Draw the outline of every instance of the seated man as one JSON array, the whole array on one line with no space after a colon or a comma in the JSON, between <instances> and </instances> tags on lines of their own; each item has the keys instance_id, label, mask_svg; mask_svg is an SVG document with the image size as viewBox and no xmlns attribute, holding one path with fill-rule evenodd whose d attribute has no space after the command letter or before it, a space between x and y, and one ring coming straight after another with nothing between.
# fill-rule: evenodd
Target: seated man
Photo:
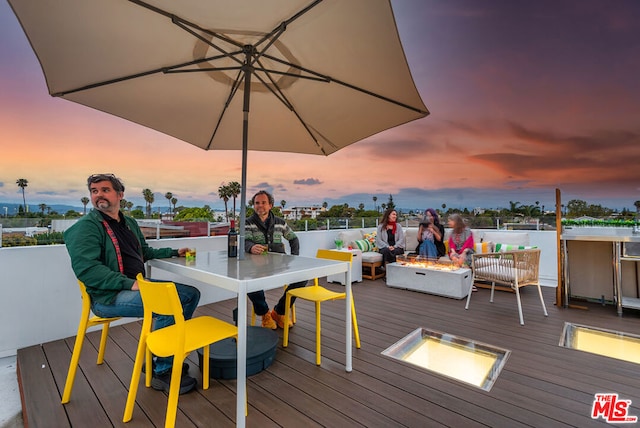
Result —
<instances>
[{"instance_id":1,"label":"seated man","mask_svg":"<svg viewBox=\"0 0 640 428\"><path fill-rule=\"evenodd\" d=\"M151 259L185 255L187 248L176 250L169 248L156 249L149 247L135 219L124 216L120 209L120 203L124 194L124 184L112 174L96 174L89 177L87 183L94 209L80 219L64 233L65 243L71 259L73 271L78 279L84 283L91 300L91 307L94 314L103 317L143 317L143 305L136 278L137 274L145 272L144 261ZM172 365L172 358L163 358L157 357L153 370L152 387L157 390L169 391ZM185 319L190 319L197 307L200 297L199 289L181 284L175 284L183 309ZM185 393L195 388L197 381L188 375L188 366L184 366L180 389L180 394ZM175 323L172 316L157 316L154 325L155 330Z\"/></svg>"},{"instance_id":2,"label":"seated man","mask_svg":"<svg viewBox=\"0 0 640 428\"><path fill-rule=\"evenodd\" d=\"M299 255L299 239L293 231L282 218L275 216L271 211L274 204L274 197L269 193L263 190L256 193L252 199L254 214L245 221L245 251L254 254L260 254L267 251L281 253L285 253L285 247L282 239L286 239L289 243L292 255ZM264 291L248 293L248 298L252 301L255 313L262 317L262 327L273 329L284 328L284 321L286 290L272 311L269 310ZM287 290L306 286L307 280L287 285ZM292 297L291 304L292 306L296 297ZM290 328L292 321L288 320Z\"/></svg>"}]
</instances>

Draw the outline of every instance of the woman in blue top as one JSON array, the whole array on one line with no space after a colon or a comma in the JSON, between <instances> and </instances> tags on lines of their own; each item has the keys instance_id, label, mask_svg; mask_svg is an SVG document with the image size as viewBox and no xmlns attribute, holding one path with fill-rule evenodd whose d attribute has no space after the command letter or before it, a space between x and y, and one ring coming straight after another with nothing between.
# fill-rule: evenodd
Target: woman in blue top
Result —
<instances>
[{"instance_id":1,"label":"woman in blue top","mask_svg":"<svg viewBox=\"0 0 640 428\"><path fill-rule=\"evenodd\" d=\"M447 253L443 242L444 232L444 226L440 223L438 214L434 209L428 208L425 212L422 222L420 224L418 232L418 240L419 244L416 251L419 255L434 259L442 257Z\"/></svg>"}]
</instances>

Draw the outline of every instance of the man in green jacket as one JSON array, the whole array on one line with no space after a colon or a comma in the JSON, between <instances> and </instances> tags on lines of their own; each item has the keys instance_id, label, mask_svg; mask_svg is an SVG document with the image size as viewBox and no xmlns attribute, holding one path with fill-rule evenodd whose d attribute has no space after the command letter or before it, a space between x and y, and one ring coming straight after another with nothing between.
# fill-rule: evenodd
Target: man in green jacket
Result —
<instances>
[{"instance_id":1,"label":"man in green jacket","mask_svg":"<svg viewBox=\"0 0 640 428\"><path fill-rule=\"evenodd\" d=\"M70 256L73 270L77 278L84 283L91 300L91 309L97 315L103 317L143 317L143 305L136 278L138 273L146 274L144 264L149 259L177 256L184 257L187 248L176 250L169 248L154 249L148 245L135 219L123 215L120 209L120 202L124 195L124 186L121 180L112 174L94 174L87 179L93 209L64 232L65 243ZM172 363L172 358L162 358L158 357L155 362L153 371L152 388L159 390L169 391ZM175 283L183 308L185 319L190 319L198 305L200 293L196 287ZM183 370L180 393L184 393L196 388L196 379L188 376L188 365ZM174 324L173 316L157 316L154 325L154 330Z\"/></svg>"},{"instance_id":2,"label":"man in green jacket","mask_svg":"<svg viewBox=\"0 0 640 428\"><path fill-rule=\"evenodd\" d=\"M299 255L299 239L283 218L276 217L271 210L274 204L274 198L269 192L262 190L256 193L251 200L255 213L245 221L245 253L260 254L267 251L281 253L285 253L284 239L288 241L293 255ZM289 284L272 311L269 311L269 307L263 290L248 293L248 297L252 301L255 313L262 317L262 327L271 329L284 328L285 316L286 291L306 286L307 280ZM288 319L289 327L293 326L292 322ZM292 297L291 304L292 306L296 297Z\"/></svg>"}]
</instances>

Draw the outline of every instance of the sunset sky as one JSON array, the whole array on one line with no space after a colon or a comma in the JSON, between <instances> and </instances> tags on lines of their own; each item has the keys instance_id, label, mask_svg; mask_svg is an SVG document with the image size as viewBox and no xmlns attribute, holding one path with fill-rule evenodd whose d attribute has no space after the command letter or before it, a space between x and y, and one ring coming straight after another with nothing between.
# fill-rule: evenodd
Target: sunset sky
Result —
<instances>
[{"instance_id":1,"label":"sunset sky","mask_svg":"<svg viewBox=\"0 0 640 428\"><path fill-rule=\"evenodd\" d=\"M417 87L431 115L376 135L326 157L280 153L249 152L248 163L248 195L261 188L273 191L276 201L287 200L287 207L344 203L373 209L373 195L380 206L391 194L397 207L411 209L442 206L457 208L504 208L512 201L525 205L538 203L553 210L556 187L562 191L563 204L573 198L613 208L631 208L640 195L640 1L629 0L393 0L392 4L403 46ZM27 204L67 204L81 207L80 198L87 195L85 180L90 173L112 172L121 177L127 186L126 199L143 206L142 189L148 188L156 193L154 207L166 206L165 192L172 192L180 205L223 207L216 190L223 182L240 181L241 151L205 151L184 142L84 106L49 96L39 63L7 2L0 3L0 203L22 203L17 178L27 178Z\"/></svg>"}]
</instances>

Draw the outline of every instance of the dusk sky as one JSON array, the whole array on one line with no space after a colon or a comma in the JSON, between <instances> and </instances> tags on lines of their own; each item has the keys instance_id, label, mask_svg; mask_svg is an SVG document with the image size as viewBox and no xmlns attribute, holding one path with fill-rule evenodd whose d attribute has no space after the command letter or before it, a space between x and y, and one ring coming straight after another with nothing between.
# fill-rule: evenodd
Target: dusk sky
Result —
<instances>
[{"instance_id":1,"label":"dusk sky","mask_svg":"<svg viewBox=\"0 0 640 428\"><path fill-rule=\"evenodd\" d=\"M412 210L445 205L454 208L508 208L510 200L525 205L538 203L554 210L555 188L561 189L563 204L574 198L618 209L634 209L633 202L640 198L640 2L635 0L393 0L392 5L413 79L431 115L365 139L327 157L281 153L248 152L248 195L260 189L272 190L276 201L287 200L287 207L344 203L373 209L373 195L378 197L378 206L392 195L396 206ZM67 204L81 207L80 198L88 195L85 185L88 174L111 171L123 179L127 188L124 198L143 206L142 189L148 188L155 192L155 207L166 207L165 192L172 192L180 205L223 207L216 190L224 182L241 181L241 151L205 151L177 139L75 103L49 96L41 68L13 12L5 1L0 1L0 203L22 203L22 196L15 180L27 178L26 198L28 204Z\"/></svg>"}]
</instances>

